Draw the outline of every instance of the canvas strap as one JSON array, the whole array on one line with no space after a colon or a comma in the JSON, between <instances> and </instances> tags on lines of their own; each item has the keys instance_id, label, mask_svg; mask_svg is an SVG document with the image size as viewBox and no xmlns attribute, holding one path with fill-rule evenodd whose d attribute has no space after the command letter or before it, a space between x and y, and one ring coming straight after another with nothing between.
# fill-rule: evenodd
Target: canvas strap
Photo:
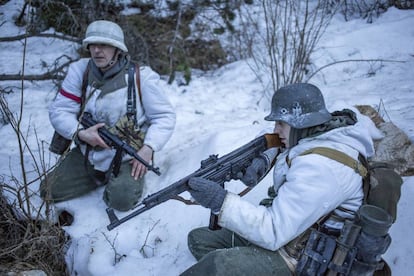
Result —
<instances>
[{"instance_id":1,"label":"canvas strap","mask_svg":"<svg viewBox=\"0 0 414 276\"><path fill-rule=\"evenodd\" d=\"M299 155L314 154L318 154L326 157L341 163L346 166L351 168L357 173L362 176L363 180L364 202L366 201L368 194L370 182L369 184L369 173L368 171L369 165L365 157L360 154L357 160L342 152L338 150L326 147L315 147L304 152ZM291 160L289 160L288 164L290 167Z\"/></svg>"},{"instance_id":2,"label":"canvas strap","mask_svg":"<svg viewBox=\"0 0 414 276\"><path fill-rule=\"evenodd\" d=\"M338 150L326 147L315 147L304 152L300 155L313 154L318 154L334 160L339 162L351 168L356 172L362 176L364 178L367 176L368 172L366 167L358 160L356 160L348 155Z\"/></svg>"}]
</instances>

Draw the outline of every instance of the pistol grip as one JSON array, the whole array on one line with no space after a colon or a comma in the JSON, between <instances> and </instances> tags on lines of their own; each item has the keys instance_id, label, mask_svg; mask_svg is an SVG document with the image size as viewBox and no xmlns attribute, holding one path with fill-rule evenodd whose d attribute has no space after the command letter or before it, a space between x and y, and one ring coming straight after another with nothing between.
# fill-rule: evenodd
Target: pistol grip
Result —
<instances>
[{"instance_id":1,"label":"pistol grip","mask_svg":"<svg viewBox=\"0 0 414 276\"><path fill-rule=\"evenodd\" d=\"M214 231L216 230L220 230L221 228L218 224L218 215L216 215L212 213L210 214L209 229Z\"/></svg>"}]
</instances>

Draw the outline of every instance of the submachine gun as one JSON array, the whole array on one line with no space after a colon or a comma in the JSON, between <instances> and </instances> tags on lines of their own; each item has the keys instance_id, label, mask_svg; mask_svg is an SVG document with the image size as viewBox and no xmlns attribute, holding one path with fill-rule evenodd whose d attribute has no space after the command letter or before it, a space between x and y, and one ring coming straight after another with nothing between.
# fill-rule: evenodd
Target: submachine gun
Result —
<instances>
[{"instance_id":1,"label":"submachine gun","mask_svg":"<svg viewBox=\"0 0 414 276\"><path fill-rule=\"evenodd\" d=\"M124 141L104 127L97 129L100 136L108 146L115 148L118 152L118 150L125 152L136 159L145 166L148 170L153 171L156 175L161 175L159 168L155 167L148 163L144 160L137 154L137 150ZM98 123L93 119L91 114L85 111L81 117L81 124L86 128L92 127Z\"/></svg>"},{"instance_id":2,"label":"submachine gun","mask_svg":"<svg viewBox=\"0 0 414 276\"><path fill-rule=\"evenodd\" d=\"M128 215L119 219L112 208L105 209L111 223L107 226L107 230L111 230L123 223L140 214L170 199L174 199L180 194L189 190L188 181L193 177L201 177L215 182L219 185L224 186L224 182L240 179L243 175L246 169L251 163L253 159L267 149L274 147L279 147L282 145L277 134L265 134L254 139L246 144L227 154L219 158L218 155L211 155L206 159L202 161L199 169L159 191L146 197L138 206L139 208ZM220 228L217 224L217 215L211 214L209 227L214 230Z\"/></svg>"}]
</instances>

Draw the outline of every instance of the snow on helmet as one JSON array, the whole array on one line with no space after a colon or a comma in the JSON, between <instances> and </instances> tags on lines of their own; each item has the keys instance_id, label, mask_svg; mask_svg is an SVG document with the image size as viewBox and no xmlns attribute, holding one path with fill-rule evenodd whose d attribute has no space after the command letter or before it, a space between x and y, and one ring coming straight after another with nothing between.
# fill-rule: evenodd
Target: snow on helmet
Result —
<instances>
[{"instance_id":1,"label":"snow on helmet","mask_svg":"<svg viewBox=\"0 0 414 276\"><path fill-rule=\"evenodd\" d=\"M294 84L288 85L277 90L272 97L271 109L271 113L265 117L265 120L272 121L282 121L294 128L301 129L325 123L331 119L331 115L326 108L323 96L319 88L311 84L305 83Z\"/></svg>"},{"instance_id":2,"label":"snow on helmet","mask_svg":"<svg viewBox=\"0 0 414 276\"><path fill-rule=\"evenodd\" d=\"M114 22L103 20L99 20L93 22L88 26L86 31L85 38L82 43L82 46L86 49L88 49L89 44L103 44L112 46L118 48L124 52L128 52L127 48L124 41L124 34L120 26Z\"/></svg>"}]
</instances>

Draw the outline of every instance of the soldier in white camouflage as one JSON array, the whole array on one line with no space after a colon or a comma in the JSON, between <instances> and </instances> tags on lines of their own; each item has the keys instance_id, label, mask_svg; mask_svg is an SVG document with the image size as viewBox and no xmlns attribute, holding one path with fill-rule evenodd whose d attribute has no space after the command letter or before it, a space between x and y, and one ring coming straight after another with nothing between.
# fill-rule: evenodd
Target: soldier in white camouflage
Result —
<instances>
[{"instance_id":1,"label":"soldier in white camouflage","mask_svg":"<svg viewBox=\"0 0 414 276\"><path fill-rule=\"evenodd\" d=\"M167 96L158 83L160 76L147 66L137 67L139 79L135 73L132 84L128 80L128 71L132 62L124 41L124 33L118 24L103 19L91 23L88 27L82 45L90 52L91 58L83 58L71 64L61 88L49 110L50 121L57 133L67 139L75 141L76 145L67 153L63 154L56 167L41 183L41 196L46 200L53 202L60 202L81 196L105 184L103 199L109 207L122 211L131 210L140 199L144 185L144 176L147 172L147 168L137 160L128 155L122 156L119 173L115 176L112 172L116 150L107 146L98 133L99 128L105 126L137 148L137 154L148 163L152 162L154 153L162 149L173 133L176 117L175 112ZM98 124L84 130L78 121L83 112L89 112ZM130 119L128 115L128 84L134 86L135 100L132 111L135 119Z\"/></svg>"}]
</instances>

